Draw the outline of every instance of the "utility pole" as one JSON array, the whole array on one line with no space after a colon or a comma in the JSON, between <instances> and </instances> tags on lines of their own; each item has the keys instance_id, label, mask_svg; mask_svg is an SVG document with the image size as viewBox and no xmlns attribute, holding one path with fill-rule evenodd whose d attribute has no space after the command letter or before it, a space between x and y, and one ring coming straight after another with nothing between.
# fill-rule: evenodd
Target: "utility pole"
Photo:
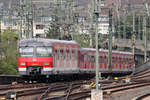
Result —
<instances>
[{"instance_id":1,"label":"utility pole","mask_svg":"<svg viewBox=\"0 0 150 100\"><path fill-rule=\"evenodd\" d=\"M147 60L147 37L146 24L146 17L142 17L144 18L143 21L143 31L144 35L143 33L144 37L144 62L148 61ZM146 3L144 3L146 11L148 17L150 16L149 10L149 6L147 2L145 1L147 0L143 1ZM147 19L148 19L148 18L147 18Z\"/></svg>"},{"instance_id":2,"label":"utility pole","mask_svg":"<svg viewBox=\"0 0 150 100\"><path fill-rule=\"evenodd\" d=\"M110 73L112 72L112 28L113 24L112 26L113 22L112 24L113 19L112 21L113 16L112 13L112 8L110 8L109 11L109 46L108 59L108 65Z\"/></svg>"},{"instance_id":3,"label":"utility pole","mask_svg":"<svg viewBox=\"0 0 150 100\"><path fill-rule=\"evenodd\" d=\"M12 14L11 10L12 0L10 0L9 3L9 18L8 16L9 25L8 30L11 31L12 31L12 15L10 14Z\"/></svg>"},{"instance_id":4,"label":"utility pole","mask_svg":"<svg viewBox=\"0 0 150 100\"><path fill-rule=\"evenodd\" d=\"M2 35L1 28L1 23L2 19L1 15L2 16L0 11L0 63L1 65L2 55L2 46L1 35ZM2 10L1 9L1 11L2 11Z\"/></svg>"},{"instance_id":5,"label":"utility pole","mask_svg":"<svg viewBox=\"0 0 150 100\"><path fill-rule=\"evenodd\" d=\"M22 0L20 0L20 14L19 12L20 20L20 33L19 38L21 39L23 35L23 21L24 9L24 1Z\"/></svg>"},{"instance_id":6,"label":"utility pole","mask_svg":"<svg viewBox=\"0 0 150 100\"><path fill-rule=\"evenodd\" d=\"M140 33L141 35L141 17L139 15L138 20L138 37L139 41L141 38Z\"/></svg>"},{"instance_id":7,"label":"utility pole","mask_svg":"<svg viewBox=\"0 0 150 100\"><path fill-rule=\"evenodd\" d=\"M32 0L26 0L26 12L27 10L26 19L26 25L27 29L26 34L26 38L32 38L33 36L33 17L32 12L33 14L32 7Z\"/></svg>"},{"instance_id":8,"label":"utility pole","mask_svg":"<svg viewBox=\"0 0 150 100\"><path fill-rule=\"evenodd\" d=\"M123 38L126 39L126 14L123 20L124 25L123 28Z\"/></svg>"},{"instance_id":9,"label":"utility pole","mask_svg":"<svg viewBox=\"0 0 150 100\"><path fill-rule=\"evenodd\" d=\"M133 54L134 56L135 54L135 42L136 38L135 33L135 13L133 8L133 31L131 39L132 40L133 52L132 50Z\"/></svg>"},{"instance_id":10,"label":"utility pole","mask_svg":"<svg viewBox=\"0 0 150 100\"><path fill-rule=\"evenodd\" d=\"M117 11L118 23L118 38L121 38L121 34L120 27L120 11L118 6Z\"/></svg>"},{"instance_id":11,"label":"utility pole","mask_svg":"<svg viewBox=\"0 0 150 100\"><path fill-rule=\"evenodd\" d=\"M146 25L146 17L143 17L143 33L144 45L144 62L148 61L147 60L147 38Z\"/></svg>"},{"instance_id":12,"label":"utility pole","mask_svg":"<svg viewBox=\"0 0 150 100\"><path fill-rule=\"evenodd\" d=\"M98 92L98 88L99 76L99 65L98 61L99 57L98 42L98 21L99 13L102 12L98 10L101 10L97 8L99 8L98 5L98 1L96 0L94 0L94 13L96 24L95 28L96 27L95 35L96 43L96 56L95 54L96 64L95 63L96 67L95 65L96 70L95 68L96 72L96 89ZM101 1L99 1L99 6L101 3ZM101 74L101 73L100 72L100 74ZM100 77L101 77L101 76L100 75Z\"/></svg>"},{"instance_id":13,"label":"utility pole","mask_svg":"<svg viewBox=\"0 0 150 100\"><path fill-rule=\"evenodd\" d=\"M90 14L90 44L91 48L93 45L93 41L92 37L93 31L93 15L94 7L94 3L92 1L91 5Z\"/></svg>"}]
</instances>

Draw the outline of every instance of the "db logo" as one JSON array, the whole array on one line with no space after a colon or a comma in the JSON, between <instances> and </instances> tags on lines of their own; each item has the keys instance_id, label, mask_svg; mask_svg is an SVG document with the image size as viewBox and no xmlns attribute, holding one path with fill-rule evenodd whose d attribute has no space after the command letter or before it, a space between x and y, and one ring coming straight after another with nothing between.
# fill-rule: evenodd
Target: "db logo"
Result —
<instances>
[{"instance_id":1,"label":"db logo","mask_svg":"<svg viewBox=\"0 0 150 100\"><path fill-rule=\"evenodd\" d=\"M33 59L33 61L37 61L37 59Z\"/></svg>"}]
</instances>

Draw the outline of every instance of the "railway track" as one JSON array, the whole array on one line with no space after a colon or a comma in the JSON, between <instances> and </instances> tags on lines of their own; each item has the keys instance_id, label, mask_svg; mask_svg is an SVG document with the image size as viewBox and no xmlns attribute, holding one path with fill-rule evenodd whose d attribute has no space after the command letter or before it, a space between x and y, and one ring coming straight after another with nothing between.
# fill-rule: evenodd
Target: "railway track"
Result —
<instances>
[{"instance_id":1,"label":"railway track","mask_svg":"<svg viewBox=\"0 0 150 100\"><path fill-rule=\"evenodd\" d=\"M105 98L106 97L109 95L110 95L126 91L132 90L136 88L136 89L139 88L143 87L150 86L150 84L148 81L147 83L143 82L144 83L139 82L139 84L137 81L136 83L124 84L114 85L110 86L106 86L102 87L103 93ZM50 97L43 100L57 100L55 99L59 100L80 100L80 99L89 97L90 99L91 95L91 89L81 89L80 91L72 93L69 94L69 96L66 94L52 97ZM70 97L67 99L66 98L66 97Z\"/></svg>"},{"instance_id":2,"label":"railway track","mask_svg":"<svg viewBox=\"0 0 150 100\"><path fill-rule=\"evenodd\" d=\"M149 100L150 98L150 93L146 93L146 94L141 95L132 99L133 100Z\"/></svg>"},{"instance_id":3,"label":"railway track","mask_svg":"<svg viewBox=\"0 0 150 100\"><path fill-rule=\"evenodd\" d=\"M79 80L81 81L67 82L63 82L59 83L61 82L46 84L39 83L37 84L19 84L15 86L7 85L5 87L1 87L0 90L0 98L2 98L6 96L8 91L11 90L15 91L16 93L18 98L26 97L31 96L37 96L37 100L42 100L49 97L49 94L53 94L54 92L58 93L57 92L63 91L63 94L66 95L65 98L71 98L69 97L73 94L71 93L76 93L75 90L79 91L80 90L82 85L87 84L89 85L91 83L91 79L90 81L85 81L85 80L83 81ZM111 80L112 81L105 80L107 81L101 81L101 84L105 85L105 86L115 81Z\"/></svg>"}]
</instances>

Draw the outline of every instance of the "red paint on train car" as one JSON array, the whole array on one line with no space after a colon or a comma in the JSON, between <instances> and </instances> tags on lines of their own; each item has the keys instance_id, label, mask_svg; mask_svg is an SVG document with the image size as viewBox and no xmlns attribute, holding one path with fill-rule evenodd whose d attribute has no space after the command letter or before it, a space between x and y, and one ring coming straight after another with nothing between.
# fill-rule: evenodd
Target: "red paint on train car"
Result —
<instances>
[{"instance_id":1,"label":"red paint on train car","mask_svg":"<svg viewBox=\"0 0 150 100\"><path fill-rule=\"evenodd\" d=\"M41 66L45 68L51 67L49 68L53 67L53 61L52 57L19 57L19 63L18 61L19 67L20 68L24 68L30 66ZM22 63L26 64L22 66L21 63ZM45 65L45 63L50 63L47 65Z\"/></svg>"}]
</instances>

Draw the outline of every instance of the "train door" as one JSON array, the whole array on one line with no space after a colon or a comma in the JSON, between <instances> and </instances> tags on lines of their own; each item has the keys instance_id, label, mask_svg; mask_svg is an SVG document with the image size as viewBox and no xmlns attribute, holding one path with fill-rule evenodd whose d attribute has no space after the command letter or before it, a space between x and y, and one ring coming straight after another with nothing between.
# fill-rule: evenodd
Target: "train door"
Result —
<instances>
[{"instance_id":1,"label":"train door","mask_svg":"<svg viewBox=\"0 0 150 100\"><path fill-rule=\"evenodd\" d=\"M122 65L122 57L123 56L119 55L119 71L121 71Z\"/></svg>"},{"instance_id":2,"label":"train door","mask_svg":"<svg viewBox=\"0 0 150 100\"><path fill-rule=\"evenodd\" d=\"M70 69L75 70L77 68L78 58L78 53L76 52L78 52L77 48L72 48L72 57L71 61L72 63L71 67L73 67Z\"/></svg>"},{"instance_id":3,"label":"train door","mask_svg":"<svg viewBox=\"0 0 150 100\"><path fill-rule=\"evenodd\" d=\"M92 67L91 60L91 56L89 52L88 53L88 66L91 71L92 69L92 68L91 65Z\"/></svg>"},{"instance_id":4,"label":"train door","mask_svg":"<svg viewBox=\"0 0 150 100\"><path fill-rule=\"evenodd\" d=\"M59 47L56 46L54 50L54 56L53 54L54 60L54 67L57 67L55 68L59 67L60 63L59 58Z\"/></svg>"},{"instance_id":5,"label":"train door","mask_svg":"<svg viewBox=\"0 0 150 100\"><path fill-rule=\"evenodd\" d=\"M80 61L80 68L83 69L84 69L84 52L81 52Z\"/></svg>"},{"instance_id":6,"label":"train door","mask_svg":"<svg viewBox=\"0 0 150 100\"><path fill-rule=\"evenodd\" d=\"M107 54L104 54L104 68L105 72L108 68L107 65L108 67L108 59Z\"/></svg>"},{"instance_id":7,"label":"train door","mask_svg":"<svg viewBox=\"0 0 150 100\"><path fill-rule=\"evenodd\" d=\"M122 70L120 71L124 71L125 65L126 64L125 60L126 56L124 55L123 54L122 63Z\"/></svg>"},{"instance_id":8,"label":"train door","mask_svg":"<svg viewBox=\"0 0 150 100\"><path fill-rule=\"evenodd\" d=\"M92 62L91 66L92 70L95 70L95 53L93 54L92 52L91 59L91 64Z\"/></svg>"},{"instance_id":9,"label":"train door","mask_svg":"<svg viewBox=\"0 0 150 100\"><path fill-rule=\"evenodd\" d=\"M119 64L117 63L119 63L119 59L117 54L114 55L116 55L115 58L115 71L118 71Z\"/></svg>"},{"instance_id":10,"label":"train door","mask_svg":"<svg viewBox=\"0 0 150 100\"><path fill-rule=\"evenodd\" d=\"M83 57L84 63L84 69L89 69L87 65L88 65L87 56L88 55L84 54L84 59Z\"/></svg>"},{"instance_id":11,"label":"train door","mask_svg":"<svg viewBox=\"0 0 150 100\"><path fill-rule=\"evenodd\" d=\"M132 70L134 66L134 61L131 55L129 58L129 66L128 71L132 71Z\"/></svg>"},{"instance_id":12,"label":"train door","mask_svg":"<svg viewBox=\"0 0 150 100\"><path fill-rule=\"evenodd\" d=\"M116 55L112 54L112 71L115 71L115 56Z\"/></svg>"},{"instance_id":13,"label":"train door","mask_svg":"<svg viewBox=\"0 0 150 100\"><path fill-rule=\"evenodd\" d=\"M62 46L60 49L60 68L63 69L64 69L64 48Z\"/></svg>"},{"instance_id":14,"label":"train door","mask_svg":"<svg viewBox=\"0 0 150 100\"><path fill-rule=\"evenodd\" d=\"M53 48L53 66L56 67L57 65L57 49L55 48Z\"/></svg>"},{"instance_id":15,"label":"train door","mask_svg":"<svg viewBox=\"0 0 150 100\"><path fill-rule=\"evenodd\" d=\"M104 59L103 58L103 54L99 54L99 67L100 71L103 71L103 63Z\"/></svg>"},{"instance_id":16,"label":"train door","mask_svg":"<svg viewBox=\"0 0 150 100\"><path fill-rule=\"evenodd\" d=\"M68 69L71 65L71 51L69 45L66 49L66 68Z\"/></svg>"}]
</instances>

